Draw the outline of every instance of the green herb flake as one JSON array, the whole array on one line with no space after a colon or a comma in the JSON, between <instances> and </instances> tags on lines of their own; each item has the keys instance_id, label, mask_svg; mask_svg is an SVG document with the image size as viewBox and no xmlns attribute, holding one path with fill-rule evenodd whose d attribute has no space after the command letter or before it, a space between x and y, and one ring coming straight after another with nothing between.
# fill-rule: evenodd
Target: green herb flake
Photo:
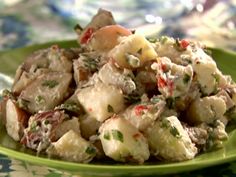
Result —
<instances>
[{"instance_id":1,"label":"green herb flake","mask_svg":"<svg viewBox=\"0 0 236 177\"><path fill-rule=\"evenodd\" d=\"M214 73L211 75L214 77L216 84L218 84L220 80L220 76L218 74Z\"/></svg>"},{"instance_id":2,"label":"green herb flake","mask_svg":"<svg viewBox=\"0 0 236 177\"><path fill-rule=\"evenodd\" d=\"M41 104L45 102L45 98L44 100L43 96L39 95L35 97L35 101L37 104Z\"/></svg>"},{"instance_id":3,"label":"green herb flake","mask_svg":"<svg viewBox=\"0 0 236 177\"><path fill-rule=\"evenodd\" d=\"M211 50L207 48L203 48L204 51L207 55L212 56L212 51Z\"/></svg>"},{"instance_id":4,"label":"green herb flake","mask_svg":"<svg viewBox=\"0 0 236 177\"><path fill-rule=\"evenodd\" d=\"M82 61L83 61L83 64L85 68L90 70L92 71L96 71L98 70L98 66L100 62L100 57L94 58L90 56L84 54L83 57L84 57Z\"/></svg>"},{"instance_id":5,"label":"green herb flake","mask_svg":"<svg viewBox=\"0 0 236 177\"><path fill-rule=\"evenodd\" d=\"M147 38L148 41L152 43L156 43L157 42L157 38Z\"/></svg>"},{"instance_id":6,"label":"green herb flake","mask_svg":"<svg viewBox=\"0 0 236 177\"><path fill-rule=\"evenodd\" d=\"M162 36L160 39L160 43L163 44L164 44L168 41L168 37L166 36Z\"/></svg>"},{"instance_id":7,"label":"green herb flake","mask_svg":"<svg viewBox=\"0 0 236 177\"><path fill-rule=\"evenodd\" d=\"M81 24L77 24L74 26L74 30L77 32L79 32L83 30L83 28L79 25Z\"/></svg>"},{"instance_id":8,"label":"green herb flake","mask_svg":"<svg viewBox=\"0 0 236 177\"><path fill-rule=\"evenodd\" d=\"M186 74L185 74L183 78L184 85L185 84L187 84L190 80L191 79L190 75Z\"/></svg>"},{"instance_id":9,"label":"green herb flake","mask_svg":"<svg viewBox=\"0 0 236 177\"><path fill-rule=\"evenodd\" d=\"M53 88L59 84L56 80L45 80L41 85L44 87Z\"/></svg>"},{"instance_id":10,"label":"green herb flake","mask_svg":"<svg viewBox=\"0 0 236 177\"><path fill-rule=\"evenodd\" d=\"M118 130L113 130L111 131L113 138L114 139L118 141L123 142L124 142L124 138L122 133Z\"/></svg>"},{"instance_id":11,"label":"green herb flake","mask_svg":"<svg viewBox=\"0 0 236 177\"><path fill-rule=\"evenodd\" d=\"M159 102L160 100L160 98L156 97L152 97L150 101L155 104Z\"/></svg>"},{"instance_id":12,"label":"green herb flake","mask_svg":"<svg viewBox=\"0 0 236 177\"><path fill-rule=\"evenodd\" d=\"M165 119L162 119L160 127L163 128L168 128L169 126L169 121L168 120L164 118Z\"/></svg>"},{"instance_id":13,"label":"green herb flake","mask_svg":"<svg viewBox=\"0 0 236 177\"><path fill-rule=\"evenodd\" d=\"M44 123L46 125L50 124L49 123L49 120L45 120Z\"/></svg>"},{"instance_id":14,"label":"green herb flake","mask_svg":"<svg viewBox=\"0 0 236 177\"><path fill-rule=\"evenodd\" d=\"M110 133L108 131L104 133L103 138L107 140L110 140Z\"/></svg>"},{"instance_id":15,"label":"green herb flake","mask_svg":"<svg viewBox=\"0 0 236 177\"><path fill-rule=\"evenodd\" d=\"M140 66L140 59L134 55L127 53L125 55L126 60L130 66L136 68Z\"/></svg>"},{"instance_id":16,"label":"green herb flake","mask_svg":"<svg viewBox=\"0 0 236 177\"><path fill-rule=\"evenodd\" d=\"M136 52L140 55L142 55L142 48L141 48Z\"/></svg>"},{"instance_id":17,"label":"green herb flake","mask_svg":"<svg viewBox=\"0 0 236 177\"><path fill-rule=\"evenodd\" d=\"M109 113L114 113L114 111L113 107L109 104L108 103L107 110Z\"/></svg>"},{"instance_id":18,"label":"green herb flake","mask_svg":"<svg viewBox=\"0 0 236 177\"><path fill-rule=\"evenodd\" d=\"M60 106L57 107L57 109L63 109L68 111L77 113L80 112L80 108L76 102L72 101L68 102L64 102L66 103L60 105Z\"/></svg>"},{"instance_id":19,"label":"green herb flake","mask_svg":"<svg viewBox=\"0 0 236 177\"><path fill-rule=\"evenodd\" d=\"M30 131L35 132L36 131L37 123L36 121L34 122L30 125Z\"/></svg>"},{"instance_id":20,"label":"green herb flake","mask_svg":"<svg viewBox=\"0 0 236 177\"><path fill-rule=\"evenodd\" d=\"M170 109L174 108L175 104L175 99L171 97L170 97L166 99L166 104L169 109Z\"/></svg>"},{"instance_id":21,"label":"green herb flake","mask_svg":"<svg viewBox=\"0 0 236 177\"><path fill-rule=\"evenodd\" d=\"M176 50L180 52L182 52L186 50L186 49L181 47L180 41L177 37L177 39L175 39L175 41L174 45L173 45Z\"/></svg>"},{"instance_id":22,"label":"green herb flake","mask_svg":"<svg viewBox=\"0 0 236 177\"><path fill-rule=\"evenodd\" d=\"M181 136L178 130L175 126L171 126L170 131L170 132L173 136L177 138L181 138Z\"/></svg>"},{"instance_id":23,"label":"green herb flake","mask_svg":"<svg viewBox=\"0 0 236 177\"><path fill-rule=\"evenodd\" d=\"M138 102L141 100L141 96L140 95L135 93L130 93L132 94L124 95L124 98L126 103L131 104Z\"/></svg>"},{"instance_id":24,"label":"green herb flake","mask_svg":"<svg viewBox=\"0 0 236 177\"><path fill-rule=\"evenodd\" d=\"M9 98L14 99L14 97L12 93L10 93L12 92L6 89L5 88L2 92L2 96L5 97Z\"/></svg>"},{"instance_id":25,"label":"green herb flake","mask_svg":"<svg viewBox=\"0 0 236 177\"><path fill-rule=\"evenodd\" d=\"M28 108L28 104L31 102L27 100L22 98L19 98L17 101L17 106L23 109L27 110Z\"/></svg>"},{"instance_id":26,"label":"green herb flake","mask_svg":"<svg viewBox=\"0 0 236 177\"><path fill-rule=\"evenodd\" d=\"M90 146L88 146L85 151L86 153L92 155L90 154L95 154L96 153L96 149L94 147Z\"/></svg>"}]
</instances>

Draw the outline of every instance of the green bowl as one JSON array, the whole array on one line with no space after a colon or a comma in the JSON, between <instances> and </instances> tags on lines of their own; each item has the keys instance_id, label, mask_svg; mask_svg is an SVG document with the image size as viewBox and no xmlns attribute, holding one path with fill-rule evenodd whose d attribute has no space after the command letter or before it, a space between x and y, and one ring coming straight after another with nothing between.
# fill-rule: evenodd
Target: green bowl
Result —
<instances>
[{"instance_id":1,"label":"green bowl","mask_svg":"<svg viewBox=\"0 0 236 177\"><path fill-rule=\"evenodd\" d=\"M0 124L0 153L8 156L14 158L31 163L44 166L55 168L63 171L67 171L73 174L78 174L84 176L99 176L103 177L108 176L139 176L171 174L198 169L236 160L236 130L228 129L227 130L229 134L229 139L224 143L224 147L219 150L198 155L195 159L183 162L169 163L151 162L141 165L119 164L112 162L104 162L87 164L75 163L60 160L56 160L41 156L36 156L34 152L24 148L17 142L16 142L8 136L4 127ZM10 87L16 68L25 58L29 54L38 49L47 47L53 44L57 44L61 47L77 47L76 41L63 41L61 42L56 42L39 45L35 45L23 48L1 52L0 53L0 89ZM236 81L236 55L235 53L219 49L212 49L213 57L224 74L230 74Z\"/></svg>"}]
</instances>

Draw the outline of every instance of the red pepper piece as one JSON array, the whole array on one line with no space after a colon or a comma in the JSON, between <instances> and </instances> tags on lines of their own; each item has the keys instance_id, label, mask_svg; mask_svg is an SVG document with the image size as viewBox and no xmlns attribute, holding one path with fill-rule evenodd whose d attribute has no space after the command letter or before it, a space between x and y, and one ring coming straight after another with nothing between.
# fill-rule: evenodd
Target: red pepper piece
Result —
<instances>
[{"instance_id":1,"label":"red pepper piece","mask_svg":"<svg viewBox=\"0 0 236 177\"><path fill-rule=\"evenodd\" d=\"M94 30L93 28L88 28L84 34L83 35L80 41L81 44L87 44L91 38L92 34L93 34Z\"/></svg>"},{"instance_id":2,"label":"red pepper piece","mask_svg":"<svg viewBox=\"0 0 236 177\"><path fill-rule=\"evenodd\" d=\"M189 41L184 39L180 41L180 46L184 49L186 49L188 47L189 43Z\"/></svg>"},{"instance_id":3,"label":"red pepper piece","mask_svg":"<svg viewBox=\"0 0 236 177\"><path fill-rule=\"evenodd\" d=\"M167 84L166 80L162 77L159 77L157 78L158 82L158 87L162 88L167 86Z\"/></svg>"},{"instance_id":4,"label":"red pepper piece","mask_svg":"<svg viewBox=\"0 0 236 177\"><path fill-rule=\"evenodd\" d=\"M142 115L143 111L148 109L148 107L144 105L137 105L139 106L135 106L135 115L139 116Z\"/></svg>"}]
</instances>

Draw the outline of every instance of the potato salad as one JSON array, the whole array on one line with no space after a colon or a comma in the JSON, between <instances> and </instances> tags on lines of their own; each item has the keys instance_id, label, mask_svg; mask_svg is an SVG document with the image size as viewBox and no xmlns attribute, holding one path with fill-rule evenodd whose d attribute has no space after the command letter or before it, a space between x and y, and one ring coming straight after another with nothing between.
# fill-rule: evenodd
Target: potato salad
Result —
<instances>
[{"instance_id":1,"label":"potato salad","mask_svg":"<svg viewBox=\"0 0 236 177\"><path fill-rule=\"evenodd\" d=\"M49 158L55 158L80 163L87 163L94 161L112 160L123 163L142 164L150 159L156 159L156 162L172 162L189 160L202 153L220 148L228 137L226 127L236 116L236 85L230 76L223 74L218 68L215 62L204 45L187 39L175 39L171 37L164 36L153 38L148 38L131 30L116 24L111 13L100 8L97 13L86 27L75 26L75 30L78 35L78 47L64 49L55 44L49 48L39 50L27 57L17 70L11 90L4 90L0 110L2 115L1 119L9 136L16 141L40 154L47 154Z\"/></svg>"}]
</instances>

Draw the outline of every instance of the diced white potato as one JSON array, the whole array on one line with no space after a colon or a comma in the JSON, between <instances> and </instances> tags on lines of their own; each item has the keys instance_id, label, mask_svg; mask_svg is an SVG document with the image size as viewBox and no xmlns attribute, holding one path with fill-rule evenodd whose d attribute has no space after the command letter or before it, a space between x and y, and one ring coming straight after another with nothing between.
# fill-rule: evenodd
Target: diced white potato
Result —
<instances>
[{"instance_id":1,"label":"diced white potato","mask_svg":"<svg viewBox=\"0 0 236 177\"><path fill-rule=\"evenodd\" d=\"M173 116L169 117L167 117L162 119L155 122L155 124L146 131L146 136L148 140L151 151L155 156L164 159L168 161L182 161L190 159L193 159L197 153L197 149L193 143L192 143L190 138L188 134L183 128L180 122L177 117Z\"/></svg>"},{"instance_id":2,"label":"diced white potato","mask_svg":"<svg viewBox=\"0 0 236 177\"><path fill-rule=\"evenodd\" d=\"M225 101L226 106L226 110L228 110L236 105L232 99L231 99L229 95L225 90L222 90L218 92L216 96L220 97L221 98Z\"/></svg>"},{"instance_id":3,"label":"diced white potato","mask_svg":"<svg viewBox=\"0 0 236 177\"><path fill-rule=\"evenodd\" d=\"M146 93L147 92L151 91L156 90L156 75L154 71L152 71L142 70L138 72L136 76L136 80L142 84L145 88Z\"/></svg>"},{"instance_id":4,"label":"diced white potato","mask_svg":"<svg viewBox=\"0 0 236 177\"><path fill-rule=\"evenodd\" d=\"M188 45L182 46L181 43L182 40L175 39L171 37L163 36L159 39L159 41L155 43L155 49L159 57L166 57L170 58L173 63L186 66L192 63L193 59L194 61L195 54L198 50L202 50L201 47L202 46L198 43L194 43L194 42L183 39L184 43L188 42Z\"/></svg>"},{"instance_id":5,"label":"diced white potato","mask_svg":"<svg viewBox=\"0 0 236 177\"><path fill-rule=\"evenodd\" d=\"M226 105L225 101L221 98L216 96L211 96L207 97L199 98L192 102L188 110L187 111L186 119L191 123L196 124L204 122L207 123L212 123L216 120L221 118L224 114L226 111Z\"/></svg>"},{"instance_id":6,"label":"diced white potato","mask_svg":"<svg viewBox=\"0 0 236 177\"><path fill-rule=\"evenodd\" d=\"M8 99L6 103L6 128L8 135L14 139L15 141L19 141L23 135L23 130L27 124L28 118L27 114L24 111L17 107L16 103L13 100L9 99Z\"/></svg>"},{"instance_id":7,"label":"diced white potato","mask_svg":"<svg viewBox=\"0 0 236 177\"><path fill-rule=\"evenodd\" d=\"M153 64L153 68L157 70L157 79L158 89L166 98L171 97L178 97L183 95L187 93L189 90L191 83L192 83L193 71L192 67L190 65L186 66L183 66L172 63L170 59L165 57L161 57L163 58L160 58L158 63Z\"/></svg>"},{"instance_id":8,"label":"diced white potato","mask_svg":"<svg viewBox=\"0 0 236 177\"><path fill-rule=\"evenodd\" d=\"M133 74L131 70L125 69L121 70L116 67L111 63L107 63L99 70L98 75L101 81L106 84L111 84L116 86L122 89L123 92L127 94L132 93L136 88L135 82L132 79Z\"/></svg>"},{"instance_id":9,"label":"diced white potato","mask_svg":"<svg viewBox=\"0 0 236 177\"><path fill-rule=\"evenodd\" d=\"M134 34L125 38L115 47L110 51L108 55L122 68L128 68L130 69L140 67L147 61L156 59L157 55L154 49L150 43L146 40L144 36L138 34Z\"/></svg>"},{"instance_id":10,"label":"diced white potato","mask_svg":"<svg viewBox=\"0 0 236 177\"><path fill-rule=\"evenodd\" d=\"M219 84L219 80L221 76L218 72L216 64L213 60L209 60L197 59L192 63L193 69L196 74L197 81L199 82L201 90L204 94L208 95L215 92Z\"/></svg>"},{"instance_id":11,"label":"diced white potato","mask_svg":"<svg viewBox=\"0 0 236 177\"><path fill-rule=\"evenodd\" d=\"M48 148L47 153L50 155L55 155L65 160L76 162L87 163L91 161L96 154L96 148L90 143L81 137L79 134L72 130L70 130L62 136L57 142L52 143L52 147Z\"/></svg>"},{"instance_id":12,"label":"diced white potato","mask_svg":"<svg viewBox=\"0 0 236 177\"><path fill-rule=\"evenodd\" d=\"M57 45L53 45L50 49L48 53L48 56L49 68L54 71L65 72L71 72L72 70L72 61L66 54L66 50L64 49L60 49Z\"/></svg>"},{"instance_id":13,"label":"diced white potato","mask_svg":"<svg viewBox=\"0 0 236 177\"><path fill-rule=\"evenodd\" d=\"M22 73L20 77L17 82L14 83L12 87L12 92L15 94L19 95L21 92L23 90L32 82L39 76L45 73L47 73L50 71L47 69L38 69L36 72L32 73L28 73L24 71Z\"/></svg>"},{"instance_id":14,"label":"diced white potato","mask_svg":"<svg viewBox=\"0 0 236 177\"><path fill-rule=\"evenodd\" d=\"M88 70L82 66L81 67L81 63L80 59L83 57L79 58L78 60L74 60L73 63L73 68L74 74L73 74L75 82L76 82L77 86L81 84L80 83L87 81L88 79L91 75L92 74L88 71L90 70Z\"/></svg>"},{"instance_id":15,"label":"diced white potato","mask_svg":"<svg viewBox=\"0 0 236 177\"><path fill-rule=\"evenodd\" d=\"M20 105L25 109L32 113L33 113L37 112L41 110L42 111L53 109L56 105L60 104L63 99L67 96L68 92L69 85L71 81L72 77L72 75L68 73L58 72L48 72L50 73L43 74L38 77L22 91L18 99L18 102L22 104Z\"/></svg>"},{"instance_id":16,"label":"diced white potato","mask_svg":"<svg viewBox=\"0 0 236 177\"><path fill-rule=\"evenodd\" d=\"M70 130L72 130L77 133L80 134L80 127L79 118L75 117L72 117L71 119L63 121L57 128L55 131L55 139L59 139L61 137L67 132Z\"/></svg>"},{"instance_id":17,"label":"diced white potato","mask_svg":"<svg viewBox=\"0 0 236 177\"><path fill-rule=\"evenodd\" d=\"M92 135L96 135L97 132L101 124L102 123L98 121L87 114L81 117L80 118L80 125L81 133L82 137L88 140L89 140L89 139Z\"/></svg>"},{"instance_id":18,"label":"diced white potato","mask_svg":"<svg viewBox=\"0 0 236 177\"><path fill-rule=\"evenodd\" d=\"M184 63L181 61L181 56L180 58L181 53L182 53L186 51L180 51L176 50L176 48L174 46L176 42L174 38L169 37L165 36L164 36L160 38L160 41L155 44L155 49L158 55L158 56L162 57L166 57L170 58L172 62L179 64L180 64Z\"/></svg>"},{"instance_id":19,"label":"diced white potato","mask_svg":"<svg viewBox=\"0 0 236 177\"><path fill-rule=\"evenodd\" d=\"M214 134L216 139L221 140L226 140L228 137L228 135L225 129L225 127L224 123L219 120L217 120L216 125L215 129L214 127L213 130Z\"/></svg>"},{"instance_id":20,"label":"diced white potato","mask_svg":"<svg viewBox=\"0 0 236 177\"><path fill-rule=\"evenodd\" d=\"M141 164L150 157L147 141L143 134L139 132L137 128L136 128L125 119L121 117L116 116L116 117L111 118L104 123L102 125L99 130L100 135L99 136L101 140L103 148L104 151L107 156L117 161L126 162L136 162Z\"/></svg>"},{"instance_id":21,"label":"diced white potato","mask_svg":"<svg viewBox=\"0 0 236 177\"><path fill-rule=\"evenodd\" d=\"M105 120L111 116L115 113L117 113L124 109L124 100L123 95L121 90L116 87L112 85L110 85L104 84L100 82L101 83L97 83L93 86L82 89L81 90L78 94L78 99L81 104L84 108L87 113L92 117L101 122Z\"/></svg>"},{"instance_id":22,"label":"diced white potato","mask_svg":"<svg viewBox=\"0 0 236 177\"><path fill-rule=\"evenodd\" d=\"M92 77L94 73L98 71L100 67L106 63L108 59L105 57L100 56L97 52L89 52L80 54L78 59L73 61L73 64L74 78L78 87L80 87L85 83Z\"/></svg>"},{"instance_id":23,"label":"diced white potato","mask_svg":"<svg viewBox=\"0 0 236 177\"><path fill-rule=\"evenodd\" d=\"M132 105L125 110L121 115L126 119L139 130L142 131L144 131L155 122L156 119L160 116L164 109L165 105L165 101L164 101L160 99L160 100L155 103L150 102L144 103L139 103L135 105ZM157 97L156 99L158 99Z\"/></svg>"}]
</instances>

